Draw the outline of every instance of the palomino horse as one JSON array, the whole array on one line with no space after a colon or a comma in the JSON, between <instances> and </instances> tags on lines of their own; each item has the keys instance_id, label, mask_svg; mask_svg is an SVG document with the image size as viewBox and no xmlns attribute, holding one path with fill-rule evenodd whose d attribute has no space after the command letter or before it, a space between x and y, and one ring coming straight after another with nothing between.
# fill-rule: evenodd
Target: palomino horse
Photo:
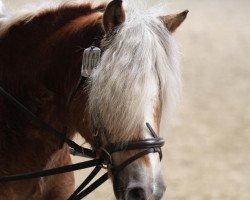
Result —
<instances>
[{"instance_id":1,"label":"palomino horse","mask_svg":"<svg viewBox=\"0 0 250 200\"><path fill-rule=\"evenodd\" d=\"M121 142L125 145L129 141L137 141L152 137L145 125L148 121L154 129L159 132L160 123L167 121L180 95L181 81L176 54L176 49L172 34L183 21L187 15L187 11L178 14L168 15L157 10L143 11L134 5L132 0L124 11L122 0L115 0L106 5L95 6L89 3L65 4L55 7L34 12L28 12L11 18L7 16L2 20L0 28L0 80L1 86L14 96L40 118L58 130L62 130L68 126L68 137L73 138L76 133L80 133L93 148L97 148L93 137L98 134L100 147L105 147L108 143ZM71 164L69 149L66 145L58 151L58 140L44 129L37 126L25 115L4 98L0 97L0 176L9 175L52 168ZM162 175L158 153L150 153L138 159L124 168L118 175L113 177L110 173L117 199L126 200L161 199L166 188ZM9 200L35 199L62 200L68 198L74 190L74 177L72 172L49 177L4 183L0 183L0 199ZM81 71L83 49L91 46L96 36L103 36L100 46L103 51L101 59L97 67L92 70L89 77L84 79L83 84L75 93L69 102L72 90L76 87ZM112 154L113 166L118 165L136 154L139 150L131 150Z\"/></svg>"}]
</instances>

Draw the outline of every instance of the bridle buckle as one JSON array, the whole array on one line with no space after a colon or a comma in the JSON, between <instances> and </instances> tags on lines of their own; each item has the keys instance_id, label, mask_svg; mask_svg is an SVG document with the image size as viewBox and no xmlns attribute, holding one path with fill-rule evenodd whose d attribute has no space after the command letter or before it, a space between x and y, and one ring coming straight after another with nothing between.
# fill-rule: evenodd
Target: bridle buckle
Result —
<instances>
[{"instance_id":1,"label":"bridle buckle","mask_svg":"<svg viewBox=\"0 0 250 200\"><path fill-rule=\"evenodd\" d=\"M108 169L111 167L108 167L113 165L112 155L111 157L111 154L107 151L108 150L102 147L100 147L100 156L103 162L101 165L101 167L104 169Z\"/></svg>"}]
</instances>

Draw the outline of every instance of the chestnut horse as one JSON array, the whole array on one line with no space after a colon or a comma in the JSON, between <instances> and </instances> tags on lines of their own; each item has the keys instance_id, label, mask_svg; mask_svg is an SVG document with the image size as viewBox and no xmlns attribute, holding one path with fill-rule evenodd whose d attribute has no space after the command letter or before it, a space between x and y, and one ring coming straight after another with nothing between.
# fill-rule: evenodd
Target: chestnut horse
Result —
<instances>
[{"instance_id":1,"label":"chestnut horse","mask_svg":"<svg viewBox=\"0 0 250 200\"><path fill-rule=\"evenodd\" d=\"M177 14L170 15L157 10L142 11L142 7L129 1L126 10L121 0L114 0L107 5L103 4L95 6L90 3L69 3L51 8L46 8L33 12L22 13L11 17L7 16L0 20L0 84L41 119L50 124L59 131L68 126L68 137L72 139L77 132L95 149L92 131L93 126L97 127L100 137L100 142L103 147L111 142L122 142L142 140L151 136L145 125L146 121L150 123L155 130L159 133L160 124L167 121L180 96L181 81L176 52L176 47L172 34L185 19L187 11ZM65 144L62 150L58 150L58 139L45 130L38 127L26 116L4 98L0 97L0 176L3 176L52 168L72 164L69 149ZM116 199L127 200L162 199L166 187L162 175L159 156L157 153L151 153L133 162L120 172L118 176L112 177ZM0 199L9 200L24 200L28 199L57 200L67 199L75 189L73 173L66 173L49 177L29 180L4 183L0 183ZM95 37L100 34L104 36L100 45L103 52L101 59L97 67L93 69L89 77L85 79L82 89L77 90L72 100L68 101L73 88L77 85L81 71L83 49L91 46ZM112 155L113 164L118 165L137 153L136 149L124 152L117 152ZM104 127L108 134L102 133Z\"/></svg>"}]
</instances>

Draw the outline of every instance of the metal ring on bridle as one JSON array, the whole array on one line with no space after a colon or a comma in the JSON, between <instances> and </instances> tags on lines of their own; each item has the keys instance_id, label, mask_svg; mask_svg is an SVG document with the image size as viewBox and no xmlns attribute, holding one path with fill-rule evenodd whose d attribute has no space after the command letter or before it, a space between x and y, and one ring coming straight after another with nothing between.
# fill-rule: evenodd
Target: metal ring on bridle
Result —
<instances>
[{"instance_id":1,"label":"metal ring on bridle","mask_svg":"<svg viewBox=\"0 0 250 200\"><path fill-rule=\"evenodd\" d=\"M110 168L108 166L113 164L112 157L108 151L104 148L100 147L101 152L100 156L101 155L102 165L101 163L102 168L106 169ZM106 156L103 156L104 155Z\"/></svg>"}]
</instances>

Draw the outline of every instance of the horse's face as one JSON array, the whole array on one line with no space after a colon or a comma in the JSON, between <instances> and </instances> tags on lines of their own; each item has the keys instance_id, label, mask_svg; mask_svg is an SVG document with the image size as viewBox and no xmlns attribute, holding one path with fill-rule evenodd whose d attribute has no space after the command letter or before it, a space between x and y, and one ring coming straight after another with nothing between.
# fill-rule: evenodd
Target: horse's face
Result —
<instances>
[{"instance_id":1,"label":"horse's face","mask_svg":"<svg viewBox=\"0 0 250 200\"><path fill-rule=\"evenodd\" d=\"M105 129L106 133L100 135L102 146L104 147L110 143L123 142L126 146L126 141L137 141L154 137L146 127L146 122L150 123L156 132L159 132L161 118L167 108L166 104L174 105L170 102L177 100L178 92L180 85L180 78L173 53L171 33L179 26L186 16L187 12L163 17L158 17L154 20L145 21L145 17L141 20L137 21L136 17L125 19L125 13L122 6L122 1L113 1L108 5L103 17L103 25L107 35L102 44L105 51L100 64L93 73L92 78L92 87L90 91L90 111L97 126ZM128 200L161 199L165 191L166 187L162 174L160 162L160 158L158 153L152 153L138 159L127 166L117 174L115 176L111 175L114 185L114 189L117 199ZM131 150L129 151L117 152L112 154L112 163L116 167L142 150Z\"/></svg>"}]
</instances>

